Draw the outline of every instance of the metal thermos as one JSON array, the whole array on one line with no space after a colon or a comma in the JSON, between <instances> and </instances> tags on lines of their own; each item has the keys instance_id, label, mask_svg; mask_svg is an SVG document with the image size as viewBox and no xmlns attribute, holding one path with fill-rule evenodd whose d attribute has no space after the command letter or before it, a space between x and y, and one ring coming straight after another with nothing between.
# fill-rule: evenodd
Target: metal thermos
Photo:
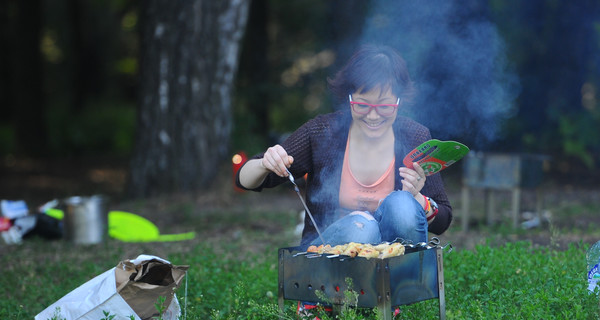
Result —
<instances>
[{"instance_id":1,"label":"metal thermos","mask_svg":"<svg viewBox=\"0 0 600 320\"><path fill-rule=\"evenodd\" d=\"M108 216L107 202L105 197L100 195L93 195L95 196L85 197L76 196L65 199L64 231L66 240L78 244L95 244L103 242L106 238L107 234Z\"/></svg>"}]
</instances>

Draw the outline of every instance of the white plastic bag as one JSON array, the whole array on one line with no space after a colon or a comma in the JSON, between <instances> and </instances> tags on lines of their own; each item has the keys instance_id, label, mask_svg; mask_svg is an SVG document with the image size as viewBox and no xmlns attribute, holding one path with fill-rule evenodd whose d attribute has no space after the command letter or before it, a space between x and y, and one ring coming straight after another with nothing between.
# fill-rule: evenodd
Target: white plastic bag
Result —
<instances>
[{"instance_id":1,"label":"white plastic bag","mask_svg":"<svg viewBox=\"0 0 600 320\"><path fill-rule=\"evenodd\" d=\"M168 306L161 317L166 320L177 320L181 313L180 307L174 292L179 285L189 266L174 266L164 259L155 256L141 255L134 260L121 261L117 266L92 279L69 293L35 316L35 320L45 320L54 318L71 320L72 319L85 319L94 320L106 318L106 313L116 316L112 320L130 320L132 316L137 320L148 319L159 314L154 304L158 302L158 296L166 297L164 303Z\"/></svg>"}]
</instances>

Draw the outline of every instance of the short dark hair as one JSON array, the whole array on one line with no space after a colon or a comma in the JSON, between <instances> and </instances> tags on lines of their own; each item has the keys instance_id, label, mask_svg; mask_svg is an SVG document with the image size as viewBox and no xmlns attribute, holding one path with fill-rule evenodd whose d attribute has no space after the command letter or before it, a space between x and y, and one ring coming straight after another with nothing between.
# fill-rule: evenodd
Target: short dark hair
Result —
<instances>
[{"instance_id":1,"label":"short dark hair","mask_svg":"<svg viewBox=\"0 0 600 320\"><path fill-rule=\"evenodd\" d=\"M331 91L338 103L342 103L348 100L348 95L353 93L360 89L364 91L369 91L374 88L380 87L382 89L389 87L395 95L399 97L405 102L411 102L415 94L415 89L407 68L405 60L401 56L396 50L388 46L368 45L364 45L356 51L341 70L337 72L333 79L329 78L328 83Z\"/></svg>"}]
</instances>

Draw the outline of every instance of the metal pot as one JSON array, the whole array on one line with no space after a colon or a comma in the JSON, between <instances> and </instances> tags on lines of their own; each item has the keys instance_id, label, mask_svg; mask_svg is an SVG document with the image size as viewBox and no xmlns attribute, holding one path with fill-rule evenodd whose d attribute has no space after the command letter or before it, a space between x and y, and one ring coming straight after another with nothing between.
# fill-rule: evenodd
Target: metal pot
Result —
<instances>
[{"instance_id":1,"label":"metal pot","mask_svg":"<svg viewBox=\"0 0 600 320\"><path fill-rule=\"evenodd\" d=\"M88 197L84 197L76 196L68 198L64 200L65 212L64 221L65 239L76 244L95 244L103 242L106 238L107 234L108 216L107 202L106 198L100 195L95 195Z\"/></svg>"}]
</instances>

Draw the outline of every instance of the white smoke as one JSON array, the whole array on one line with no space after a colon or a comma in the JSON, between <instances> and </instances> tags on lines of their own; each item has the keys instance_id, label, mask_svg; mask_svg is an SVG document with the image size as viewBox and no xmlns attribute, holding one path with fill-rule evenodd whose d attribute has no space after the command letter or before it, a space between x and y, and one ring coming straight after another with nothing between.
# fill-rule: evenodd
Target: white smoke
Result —
<instances>
[{"instance_id":1,"label":"white smoke","mask_svg":"<svg viewBox=\"0 0 600 320\"><path fill-rule=\"evenodd\" d=\"M366 20L360 42L386 44L399 50L407 62L410 72L418 91L417 99L410 110L410 116L429 127L436 138L444 139L452 138L470 141L472 147L481 148L485 143L496 140L504 120L516 114L514 102L520 90L519 82L516 72L512 71L506 57L506 46L495 25L490 20L486 3L478 1L449 1L445 0L421 1L381 1L373 1L373 6Z\"/></svg>"}]
</instances>

